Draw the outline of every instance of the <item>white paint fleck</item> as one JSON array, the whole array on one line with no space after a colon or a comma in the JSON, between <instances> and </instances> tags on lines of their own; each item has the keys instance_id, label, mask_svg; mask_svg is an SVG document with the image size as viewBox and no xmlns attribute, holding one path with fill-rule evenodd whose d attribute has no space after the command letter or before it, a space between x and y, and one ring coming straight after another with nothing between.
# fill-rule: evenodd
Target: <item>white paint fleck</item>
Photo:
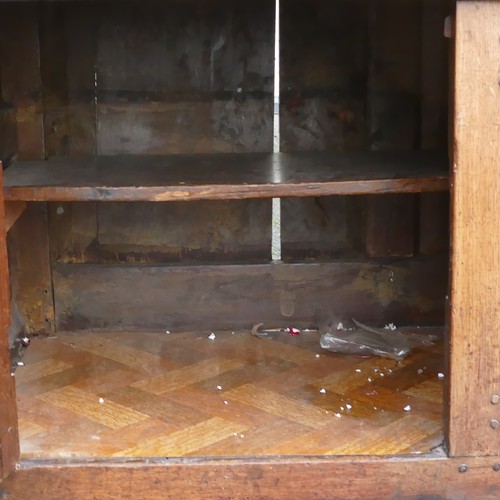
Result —
<instances>
[{"instance_id":1,"label":"white paint fleck","mask_svg":"<svg viewBox=\"0 0 500 500\"><path fill-rule=\"evenodd\" d=\"M392 331L395 331L397 328L395 324L391 322L392 323L386 324L384 328Z\"/></svg>"},{"instance_id":2,"label":"white paint fleck","mask_svg":"<svg viewBox=\"0 0 500 500\"><path fill-rule=\"evenodd\" d=\"M326 389L322 388L321 388L319 392L322 394L326 394Z\"/></svg>"},{"instance_id":3,"label":"white paint fleck","mask_svg":"<svg viewBox=\"0 0 500 500\"><path fill-rule=\"evenodd\" d=\"M222 402L226 405L228 405L228 401L226 400L225 400Z\"/></svg>"},{"instance_id":4,"label":"white paint fleck","mask_svg":"<svg viewBox=\"0 0 500 500\"><path fill-rule=\"evenodd\" d=\"M342 406L340 407L341 411L344 411L346 409Z\"/></svg>"},{"instance_id":5,"label":"white paint fleck","mask_svg":"<svg viewBox=\"0 0 500 500\"><path fill-rule=\"evenodd\" d=\"M101 439L100 436L96 435L92 435L91 438L93 440L99 440Z\"/></svg>"},{"instance_id":6,"label":"white paint fleck","mask_svg":"<svg viewBox=\"0 0 500 500\"><path fill-rule=\"evenodd\" d=\"M417 371L417 372L419 375L423 374L423 369L421 368L420 367Z\"/></svg>"},{"instance_id":7,"label":"white paint fleck","mask_svg":"<svg viewBox=\"0 0 500 500\"><path fill-rule=\"evenodd\" d=\"M99 399L99 404L104 404L104 400L101 396Z\"/></svg>"},{"instance_id":8,"label":"white paint fleck","mask_svg":"<svg viewBox=\"0 0 500 500\"><path fill-rule=\"evenodd\" d=\"M346 404L347 409L350 410L352 407L352 405L348 404Z\"/></svg>"},{"instance_id":9,"label":"white paint fleck","mask_svg":"<svg viewBox=\"0 0 500 500\"><path fill-rule=\"evenodd\" d=\"M315 358L320 358L320 356L321 355L317 354L316 353Z\"/></svg>"},{"instance_id":10,"label":"white paint fleck","mask_svg":"<svg viewBox=\"0 0 500 500\"><path fill-rule=\"evenodd\" d=\"M404 408L405 411L409 411L411 410L411 406L410 405L406 405Z\"/></svg>"},{"instance_id":11,"label":"white paint fleck","mask_svg":"<svg viewBox=\"0 0 500 500\"><path fill-rule=\"evenodd\" d=\"M440 372L439 374L438 372L438 378L440 379L444 379L444 374Z\"/></svg>"},{"instance_id":12,"label":"white paint fleck","mask_svg":"<svg viewBox=\"0 0 500 500\"><path fill-rule=\"evenodd\" d=\"M372 382L372 380L369 376L368 381L368 382Z\"/></svg>"},{"instance_id":13,"label":"white paint fleck","mask_svg":"<svg viewBox=\"0 0 500 500\"><path fill-rule=\"evenodd\" d=\"M356 371L354 372L361 373L361 369L359 368L358 368L354 370Z\"/></svg>"},{"instance_id":14,"label":"white paint fleck","mask_svg":"<svg viewBox=\"0 0 500 500\"><path fill-rule=\"evenodd\" d=\"M380 373L380 377L384 377L385 376L384 373Z\"/></svg>"},{"instance_id":15,"label":"white paint fleck","mask_svg":"<svg viewBox=\"0 0 500 500\"><path fill-rule=\"evenodd\" d=\"M335 413L334 415L336 416L334 417L341 418L341 414L339 413Z\"/></svg>"},{"instance_id":16,"label":"white paint fleck","mask_svg":"<svg viewBox=\"0 0 500 500\"><path fill-rule=\"evenodd\" d=\"M220 391L222 390L222 387L219 385L217 385L216 388L219 392Z\"/></svg>"},{"instance_id":17,"label":"white paint fleck","mask_svg":"<svg viewBox=\"0 0 500 500\"><path fill-rule=\"evenodd\" d=\"M215 340L216 336L212 331L208 337L209 340Z\"/></svg>"},{"instance_id":18,"label":"white paint fleck","mask_svg":"<svg viewBox=\"0 0 500 500\"><path fill-rule=\"evenodd\" d=\"M343 331L345 330L344 326L342 322L339 322L337 325L337 330L343 330Z\"/></svg>"},{"instance_id":19,"label":"white paint fleck","mask_svg":"<svg viewBox=\"0 0 500 500\"><path fill-rule=\"evenodd\" d=\"M23 361L18 361L17 364L17 366L21 367L26 365L24 363Z\"/></svg>"},{"instance_id":20,"label":"white paint fleck","mask_svg":"<svg viewBox=\"0 0 500 500\"><path fill-rule=\"evenodd\" d=\"M170 334L171 332L168 330L165 331L166 334Z\"/></svg>"}]
</instances>

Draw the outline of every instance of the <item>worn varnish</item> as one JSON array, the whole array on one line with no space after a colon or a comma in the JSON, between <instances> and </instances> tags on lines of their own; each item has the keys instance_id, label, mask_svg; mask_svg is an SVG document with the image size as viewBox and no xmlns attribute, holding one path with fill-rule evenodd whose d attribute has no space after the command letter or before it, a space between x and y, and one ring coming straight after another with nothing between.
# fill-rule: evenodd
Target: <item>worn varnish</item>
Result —
<instances>
[{"instance_id":1,"label":"worn varnish","mask_svg":"<svg viewBox=\"0 0 500 500\"><path fill-rule=\"evenodd\" d=\"M500 219L497 214L500 197L500 180L498 174L498 159L500 155L500 143L498 139L498 111L500 103L500 92L498 76L498 62L500 15L500 4L493 2L462 2L458 2L456 17L455 116L455 153L453 162L451 291L450 308L450 371L448 423L450 453L455 456L470 455L498 455L500 448L500 434L497 423L500 419L500 406L492 403L492 397L500 393L499 373L500 361L499 332L497 327L500 323L500 253L498 243L500 235Z\"/></svg>"},{"instance_id":2,"label":"worn varnish","mask_svg":"<svg viewBox=\"0 0 500 500\"><path fill-rule=\"evenodd\" d=\"M273 154L138 156L99 157L54 159L44 162L15 162L6 173L6 188L5 195L7 200L44 201L169 201L195 199L234 199L282 196L316 196L334 194L349 194L432 191L447 190L448 184L445 158L438 155L414 152L385 153L349 153L341 154L318 152L317 153Z\"/></svg>"},{"instance_id":3,"label":"worn varnish","mask_svg":"<svg viewBox=\"0 0 500 500\"><path fill-rule=\"evenodd\" d=\"M56 339L35 339L24 357L25 366L18 368L17 373L22 458L147 457L281 455L384 454L427 452L442 441L442 380L438 377L444 361L440 347L414 353L402 363L380 358L367 359L330 353L320 348L318 331L302 332L296 339L283 330L273 341L256 338L248 331L215 331L215 340L208 339L209 331L185 333L155 333L62 334ZM440 328L431 331L440 335Z\"/></svg>"}]
</instances>

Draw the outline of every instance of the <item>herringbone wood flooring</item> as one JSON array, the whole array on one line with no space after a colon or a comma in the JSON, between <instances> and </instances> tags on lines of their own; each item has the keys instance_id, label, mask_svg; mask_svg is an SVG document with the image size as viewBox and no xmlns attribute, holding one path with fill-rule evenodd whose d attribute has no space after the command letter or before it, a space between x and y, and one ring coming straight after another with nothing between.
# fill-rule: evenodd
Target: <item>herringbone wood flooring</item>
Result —
<instances>
[{"instance_id":1,"label":"herringbone wood flooring","mask_svg":"<svg viewBox=\"0 0 500 500\"><path fill-rule=\"evenodd\" d=\"M25 366L19 367L16 374L18 395L22 456L27 457L71 457L122 456L126 457L223 456L302 454L390 454L428 451L442 440L442 381L437 374L443 371L442 348L415 352L402 363L380 358L365 359L326 352L320 349L318 332L303 332L295 338L283 332L273 340L256 338L248 332L216 332L216 339L208 340L208 333L164 333L60 334L57 338L33 340L24 357Z\"/></svg>"}]
</instances>

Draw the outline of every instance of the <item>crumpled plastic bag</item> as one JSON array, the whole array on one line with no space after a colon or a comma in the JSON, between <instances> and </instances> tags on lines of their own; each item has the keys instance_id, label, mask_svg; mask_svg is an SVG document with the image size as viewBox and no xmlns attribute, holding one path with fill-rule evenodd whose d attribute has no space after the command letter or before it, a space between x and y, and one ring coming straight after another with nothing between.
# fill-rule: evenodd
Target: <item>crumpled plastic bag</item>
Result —
<instances>
[{"instance_id":1,"label":"crumpled plastic bag","mask_svg":"<svg viewBox=\"0 0 500 500\"><path fill-rule=\"evenodd\" d=\"M403 333L397 329L396 330L370 327L352 319L358 328L353 330L341 330L329 331L322 334L320 341L321 347L334 352L362 356L377 356L389 358L399 361L405 358L413 348L421 346L428 346L433 344L437 337L433 335L412 333L410 334Z\"/></svg>"}]
</instances>

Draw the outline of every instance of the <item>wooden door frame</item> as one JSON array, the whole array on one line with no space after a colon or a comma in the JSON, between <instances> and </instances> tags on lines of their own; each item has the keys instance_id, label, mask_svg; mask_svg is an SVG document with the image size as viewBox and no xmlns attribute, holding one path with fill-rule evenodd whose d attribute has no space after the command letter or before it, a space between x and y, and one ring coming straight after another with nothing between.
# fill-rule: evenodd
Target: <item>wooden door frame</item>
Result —
<instances>
[{"instance_id":1,"label":"wooden door frame","mask_svg":"<svg viewBox=\"0 0 500 500\"><path fill-rule=\"evenodd\" d=\"M456 42L454 158L452 172L452 245L449 329L450 350L448 354L449 368L447 382L446 439L448 455L442 449L423 456L395 457L279 457L233 460L196 459L80 462L76 463L22 461L17 470L0 484L0 492L15 498L27 498L35 494L40 498L298 498L406 498L418 495L451 498L500 498L500 431L495 424L500 406L491 403L500 392L499 331L499 289L489 285L500 283L500 232L497 225L500 184L496 163L500 157L500 3L493 0L468 1L459 0L457 4L455 38ZM15 392L10 374L7 328L9 315L8 278L3 206L0 202L0 312L2 316L0 336L0 414L3 473L12 471L19 457Z\"/></svg>"}]
</instances>

